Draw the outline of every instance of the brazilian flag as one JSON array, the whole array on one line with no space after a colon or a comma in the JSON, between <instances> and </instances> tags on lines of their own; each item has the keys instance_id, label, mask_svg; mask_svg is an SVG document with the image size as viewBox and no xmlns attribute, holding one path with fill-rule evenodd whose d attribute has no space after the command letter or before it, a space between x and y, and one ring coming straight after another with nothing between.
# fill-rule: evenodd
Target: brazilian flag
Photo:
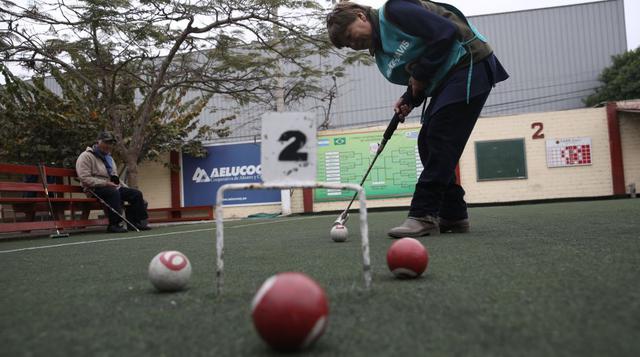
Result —
<instances>
[{"instance_id":1,"label":"brazilian flag","mask_svg":"<svg viewBox=\"0 0 640 357\"><path fill-rule=\"evenodd\" d=\"M346 137L340 137L338 138L334 138L334 145L346 145Z\"/></svg>"}]
</instances>

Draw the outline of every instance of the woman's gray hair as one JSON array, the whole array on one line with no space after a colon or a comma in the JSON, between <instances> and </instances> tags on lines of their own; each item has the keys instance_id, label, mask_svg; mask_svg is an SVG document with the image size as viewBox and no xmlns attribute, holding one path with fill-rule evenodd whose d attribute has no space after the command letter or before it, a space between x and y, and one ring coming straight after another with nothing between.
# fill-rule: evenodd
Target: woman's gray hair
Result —
<instances>
[{"instance_id":1,"label":"woman's gray hair","mask_svg":"<svg viewBox=\"0 0 640 357\"><path fill-rule=\"evenodd\" d=\"M347 46L348 44L346 40L346 33L347 29L357 18L358 13L364 13L367 17L372 8L368 6L359 4L346 0L342 0L336 4L332 11L327 15L326 20L329 39L335 47L340 48Z\"/></svg>"}]
</instances>

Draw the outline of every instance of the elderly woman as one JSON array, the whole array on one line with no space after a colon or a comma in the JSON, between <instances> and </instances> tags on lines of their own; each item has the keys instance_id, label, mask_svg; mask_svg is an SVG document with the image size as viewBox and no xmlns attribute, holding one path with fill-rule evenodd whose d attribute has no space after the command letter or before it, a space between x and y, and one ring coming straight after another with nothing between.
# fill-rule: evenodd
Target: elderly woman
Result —
<instances>
[{"instance_id":1,"label":"elderly woman","mask_svg":"<svg viewBox=\"0 0 640 357\"><path fill-rule=\"evenodd\" d=\"M422 126L418 139L419 154L424 168L417 182L407 219L399 226L391 229L388 234L394 238L436 235L442 232L469 232L469 221L463 188L456 181L455 168L490 92L496 83L506 80L508 76L483 35L469 22L461 11L451 5L422 0L390 0L378 9L346 1L338 3L327 17L327 26L331 42L338 48L348 47L354 50L367 50L373 56L382 75L392 83L407 86L407 90L395 104L394 110L403 120L413 108L420 105L426 97L431 97L429 104L422 112Z\"/></svg>"}]
</instances>

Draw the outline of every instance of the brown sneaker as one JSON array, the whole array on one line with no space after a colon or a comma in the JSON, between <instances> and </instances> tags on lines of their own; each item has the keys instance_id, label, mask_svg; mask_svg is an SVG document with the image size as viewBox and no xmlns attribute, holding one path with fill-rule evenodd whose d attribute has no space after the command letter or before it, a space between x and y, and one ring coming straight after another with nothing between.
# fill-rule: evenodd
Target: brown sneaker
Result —
<instances>
[{"instance_id":1,"label":"brown sneaker","mask_svg":"<svg viewBox=\"0 0 640 357\"><path fill-rule=\"evenodd\" d=\"M415 238L430 235L428 236L438 235L440 234L440 230L437 218L432 216L426 216L424 217L409 217L399 226L391 229L388 233L389 236L393 238L399 238L410 237Z\"/></svg>"},{"instance_id":2,"label":"brown sneaker","mask_svg":"<svg viewBox=\"0 0 640 357\"><path fill-rule=\"evenodd\" d=\"M439 218L439 227L441 233L468 233L470 229L470 224L468 219L454 220L450 220Z\"/></svg>"}]
</instances>

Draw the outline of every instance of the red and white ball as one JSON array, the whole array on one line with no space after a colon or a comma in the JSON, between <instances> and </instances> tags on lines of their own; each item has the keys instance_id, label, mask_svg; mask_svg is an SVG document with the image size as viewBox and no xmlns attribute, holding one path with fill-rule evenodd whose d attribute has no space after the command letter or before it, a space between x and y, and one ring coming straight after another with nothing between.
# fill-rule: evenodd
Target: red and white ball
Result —
<instances>
[{"instance_id":1,"label":"red and white ball","mask_svg":"<svg viewBox=\"0 0 640 357\"><path fill-rule=\"evenodd\" d=\"M390 270L397 278L415 278L420 276L427 269L429 258L427 249L417 240L412 238L402 238L402 239L395 241L388 250L387 255L387 263Z\"/></svg>"},{"instance_id":2,"label":"red and white ball","mask_svg":"<svg viewBox=\"0 0 640 357\"><path fill-rule=\"evenodd\" d=\"M150 281L158 291L178 291L183 289L188 285L192 270L191 265L187 257L179 251L165 251L158 254L151 260L148 273Z\"/></svg>"},{"instance_id":3,"label":"red and white ball","mask_svg":"<svg viewBox=\"0 0 640 357\"><path fill-rule=\"evenodd\" d=\"M319 284L305 274L293 272L288 272L275 275L266 280L256 294L252 302L252 317L255 328L264 341L274 349L282 351L293 351L309 346L319 338L324 332L327 324L329 311L328 302L324 291Z\"/></svg>"},{"instance_id":4,"label":"red and white ball","mask_svg":"<svg viewBox=\"0 0 640 357\"><path fill-rule=\"evenodd\" d=\"M330 235L333 241L338 242L344 242L347 240L348 236L348 231L347 227L341 224L337 224L332 227L330 231Z\"/></svg>"}]
</instances>

